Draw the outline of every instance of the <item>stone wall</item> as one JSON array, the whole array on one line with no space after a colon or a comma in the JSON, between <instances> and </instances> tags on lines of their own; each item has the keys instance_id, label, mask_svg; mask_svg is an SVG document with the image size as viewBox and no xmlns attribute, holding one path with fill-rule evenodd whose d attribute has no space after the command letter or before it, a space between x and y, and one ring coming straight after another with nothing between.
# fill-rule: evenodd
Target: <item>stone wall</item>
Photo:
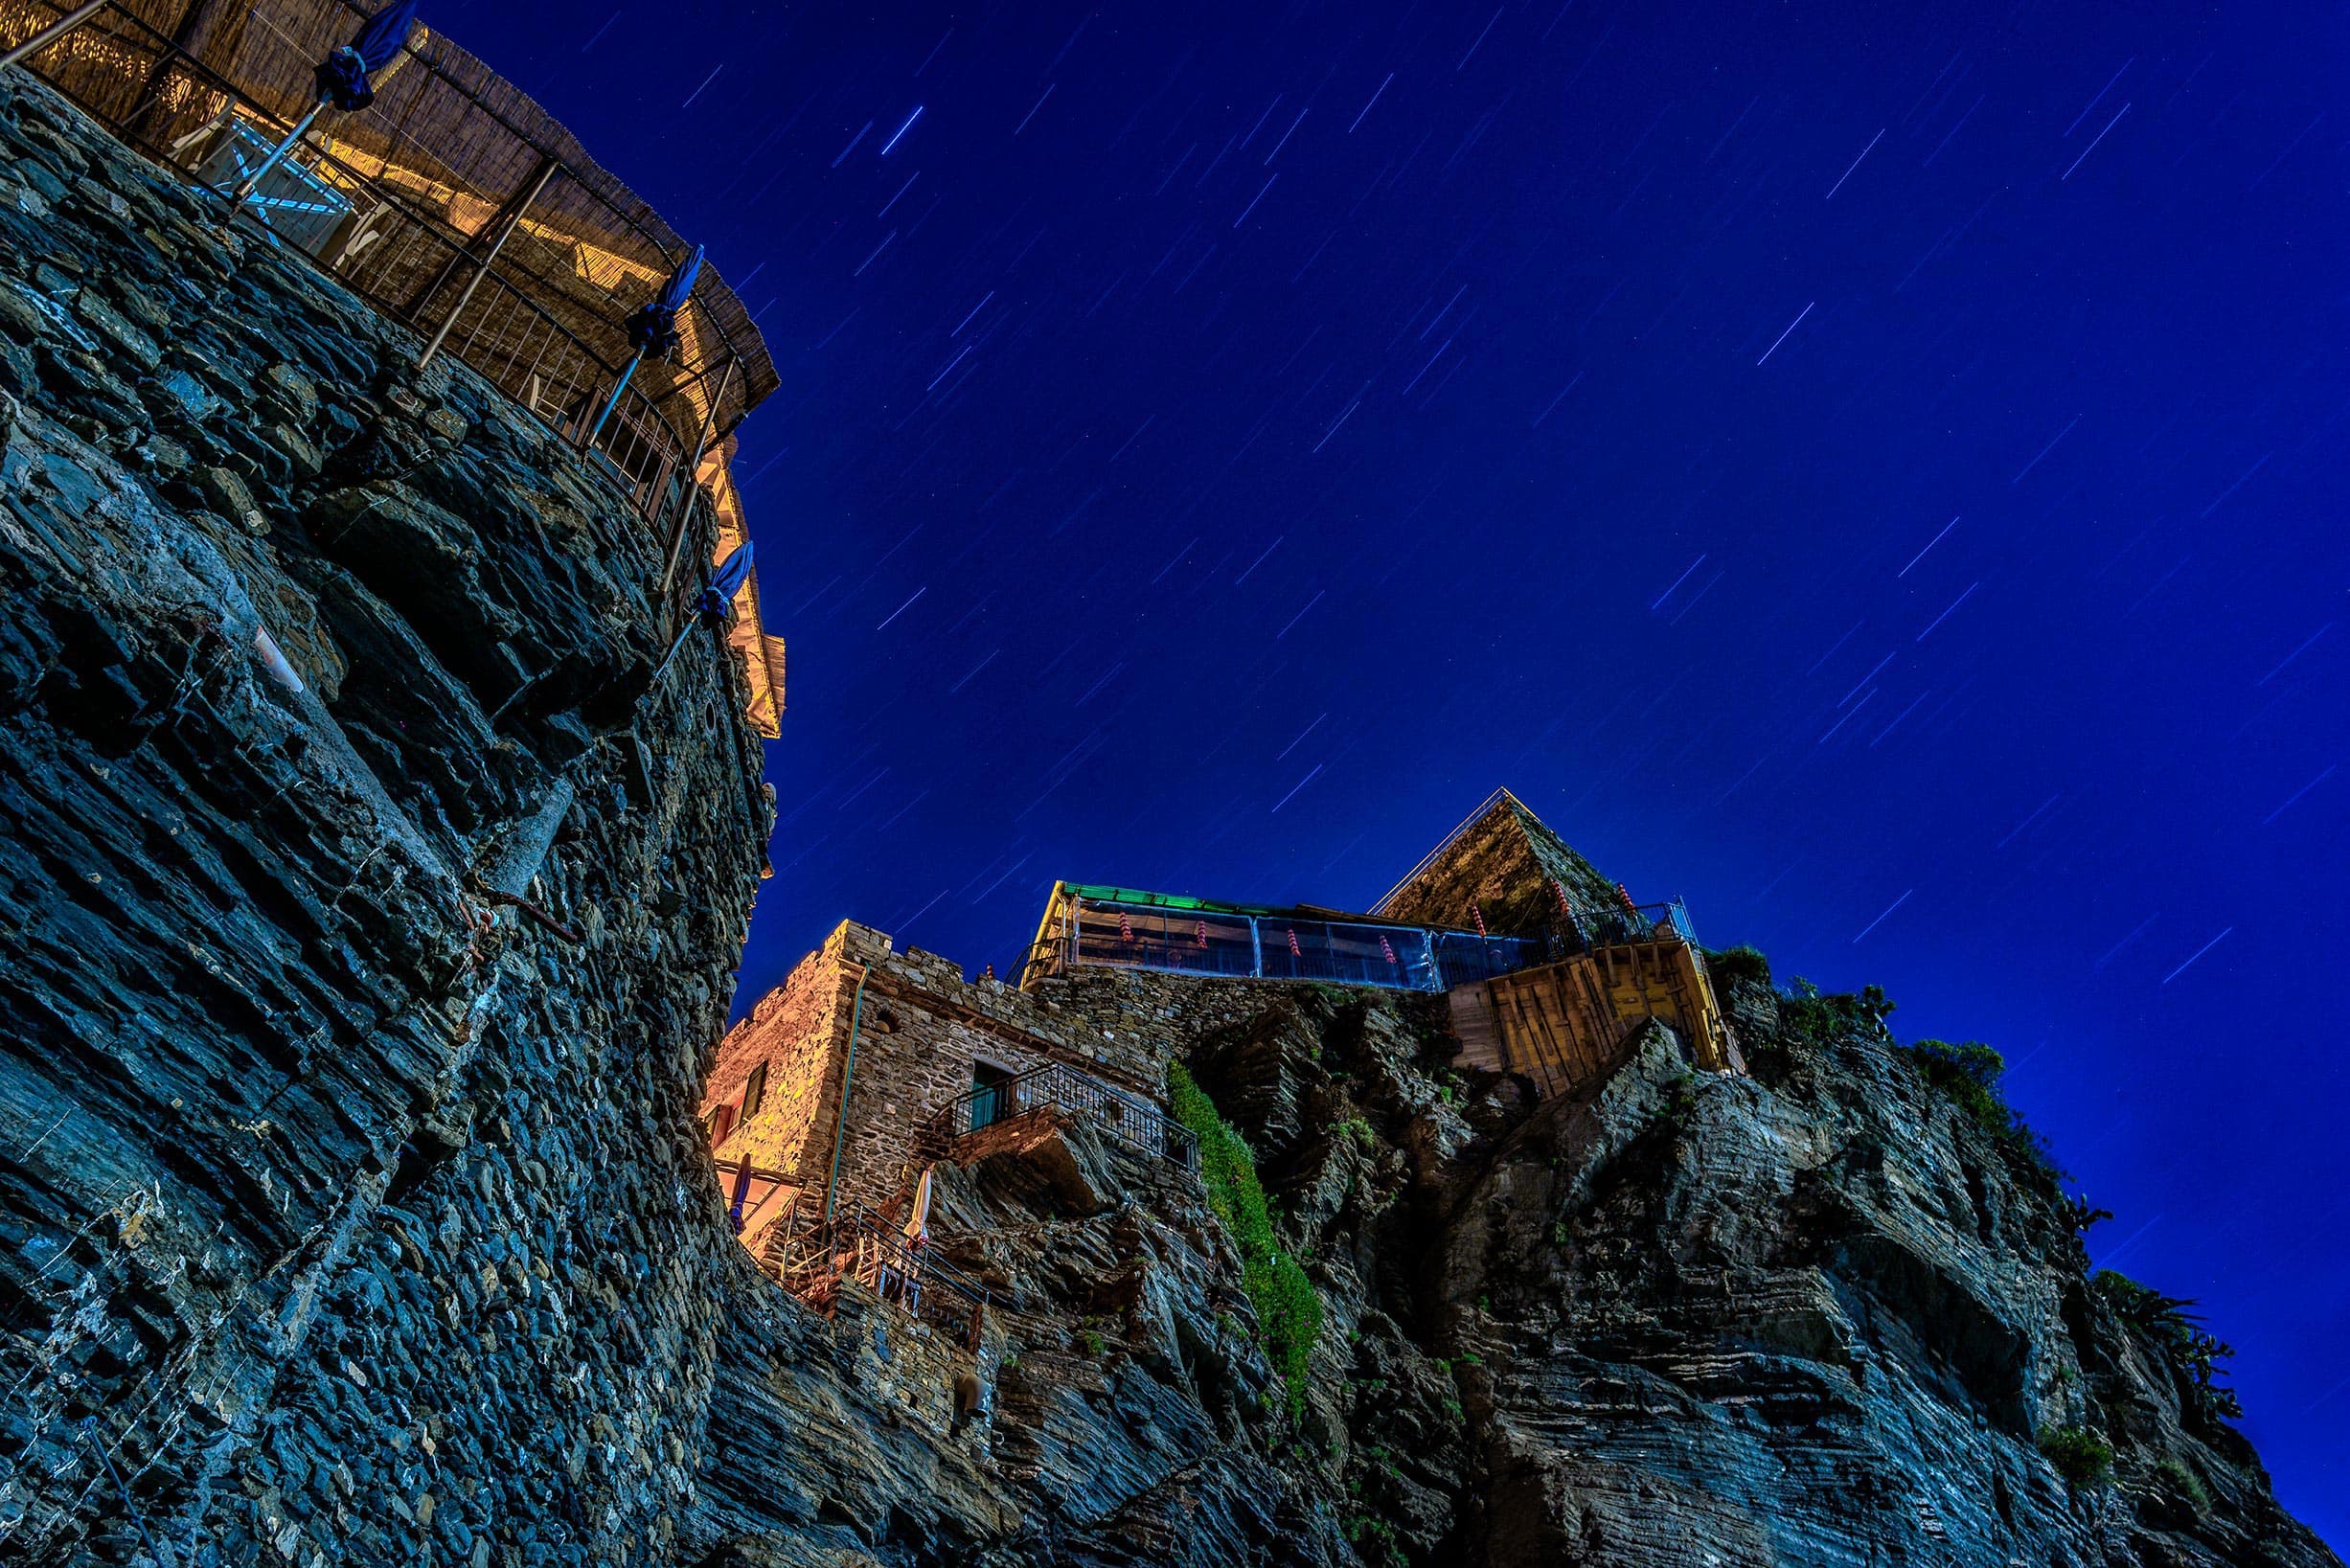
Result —
<instances>
[{"instance_id":1,"label":"stone wall","mask_svg":"<svg viewBox=\"0 0 2350 1568\"><path fill-rule=\"evenodd\" d=\"M794 1188L822 1187L839 1097L840 1046L846 1040L856 969L842 963L838 931L833 940L798 964L785 983L761 999L750 1014L724 1036L700 1106L704 1120L720 1104L742 1109L748 1077L763 1064L766 1070L760 1107L754 1116L741 1121L719 1142L718 1154L726 1161L747 1161L760 1170L779 1173Z\"/></svg>"},{"instance_id":2,"label":"stone wall","mask_svg":"<svg viewBox=\"0 0 2350 1568\"><path fill-rule=\"evenodd\" d=\"M649 691L669 625L652 596L665 546L604 477L452 359L412 375L417 341L264 240L219 235L218 214L14 70L0 77L0 1557L27 1562L514 1564L666 1561L691 1502L724 1303L758 1285L726 1238L691 1113L728 1001L770 818L737 679L703 632Z\"/></svg>"},{"instance_id":3,"label":"stone wall","mask_svg":"<svg viewBox=\"0 0 2350 1568\"><path fill-rule=\"evenodd\" d=\"M759 1111L735 1125L717 1145L719 1159L746 1160L804 1191L825 1192L832 1176L836 1128L841 1131L838 1193L843 1200L878 1204L904 1186L914 1160L917 1131L929 1118L972 1089L975 1060L1015 1075L1057 1060L1155 1103L1163 1101L1169 1043L1157 1031L1135 1028L1128 997L1149 998L1149 1011L1173 1012L1176 1003L1141 977L1091 970L1083 981L1028 993L992 979L968 980L953 962L917 948L899 951L885 934L845 921L726 1035L703 1098L702 1112L742 1102L748 1076L764 1062L767 1073ZM853 1014L859 1024L845 1117L840 1100ZM860 979L865 992L861 1011L855 1006Z\"/></svg>"}]
</instances>

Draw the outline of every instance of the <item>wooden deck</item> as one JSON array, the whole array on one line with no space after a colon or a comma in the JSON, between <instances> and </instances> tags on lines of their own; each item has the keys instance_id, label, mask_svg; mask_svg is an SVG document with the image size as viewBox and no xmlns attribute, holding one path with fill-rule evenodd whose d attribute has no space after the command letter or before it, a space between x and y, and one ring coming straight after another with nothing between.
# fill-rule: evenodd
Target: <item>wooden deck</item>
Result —
<instances>
[{"instance_id":1,"label":"wooden deck","mask_svg":"<svg viewBox=\"0 0 2350 1568\"><path fill-rule=\"evenodd\" d=\"M1670 1024L1688 1042L1700 1069L1744 1073L1745 1067L1695 947L1679 939L1601 946L1566 960L1454 989L1449 994L1454 1033L1462 1042L1464 1065L1525 1075L1544 1099L1582 1090L1613 1069L1629 1035L1643 1022L1654 1017Z\"/></svg>"}]
</instances>

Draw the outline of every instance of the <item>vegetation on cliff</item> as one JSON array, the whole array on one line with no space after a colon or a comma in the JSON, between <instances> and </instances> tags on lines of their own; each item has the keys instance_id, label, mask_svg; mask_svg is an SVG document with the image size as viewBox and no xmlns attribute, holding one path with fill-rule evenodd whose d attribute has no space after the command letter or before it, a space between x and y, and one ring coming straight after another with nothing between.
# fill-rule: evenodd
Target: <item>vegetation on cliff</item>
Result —
<instances>
[{"instance_id":1,"label":"vegetation on cliff","mask_svg":"<svg viewBox=\"0 0 2350 1568\"><path fill-rule=\"evenodd\" d=\"M1243 1261L1243 1287L1254 1308L1268 1355L1283 1381L1288 1408L1293 1420L1305 1409L1309 1363L1321 1325L1321 1304L1303 1269L1279 1242L1252 1150L1178 1061L1169 1066L1170 1104L1177 1120L1198 1138L1201 1173L1209 1203L1239 1249Z\"/></svg>"}]
</instances>

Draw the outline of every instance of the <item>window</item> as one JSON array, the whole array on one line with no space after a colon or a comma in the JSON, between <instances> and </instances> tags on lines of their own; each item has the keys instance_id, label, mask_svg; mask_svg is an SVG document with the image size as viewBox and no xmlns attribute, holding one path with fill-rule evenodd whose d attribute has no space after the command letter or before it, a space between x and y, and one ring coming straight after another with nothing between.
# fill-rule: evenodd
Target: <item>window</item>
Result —
<instances>
[{"instance_id":1,"label":"window","mask_svg":"<svg viewBox=\"0 0 2350 1568\"><path fill-rule=\"evenodd\" d=\"M709 1123L711 1143L714 1148L722 1144L735 1125L736 1119L734 1107L730 1104L722 1104L714 1108L710 1114Z\"/></svg>"},{"instance_id":2,"label":"window","mask_svg":"<svg viewBox=\"0 0 2350 1568\"><path fill-rule=\"evenodd\" d=\"M741 1120L747 1121L758 1114L763 1104L767 1074L767 1063L764 1061L753 1069L746 1079L741 1110Z\"/></svg>"}]
</instances>

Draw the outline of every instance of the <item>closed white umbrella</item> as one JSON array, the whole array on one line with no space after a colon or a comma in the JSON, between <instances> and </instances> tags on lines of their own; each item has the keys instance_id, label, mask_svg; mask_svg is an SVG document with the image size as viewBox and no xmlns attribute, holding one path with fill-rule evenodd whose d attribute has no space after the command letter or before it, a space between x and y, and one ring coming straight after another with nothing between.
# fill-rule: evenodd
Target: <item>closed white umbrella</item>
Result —
<instances>
[{"instance_id":1,"label":"closed white umbrella","mask_svg":"<svg viewBox=\"0 0 2350 1568\"><path fill-rule=\"evenodd\" d=\"M909 1246L920 1246L926 1241L926 1222L932 1189L932 1168L926 1167L918 1180L904 1231Z\"/></svg>"}]
</instances>

